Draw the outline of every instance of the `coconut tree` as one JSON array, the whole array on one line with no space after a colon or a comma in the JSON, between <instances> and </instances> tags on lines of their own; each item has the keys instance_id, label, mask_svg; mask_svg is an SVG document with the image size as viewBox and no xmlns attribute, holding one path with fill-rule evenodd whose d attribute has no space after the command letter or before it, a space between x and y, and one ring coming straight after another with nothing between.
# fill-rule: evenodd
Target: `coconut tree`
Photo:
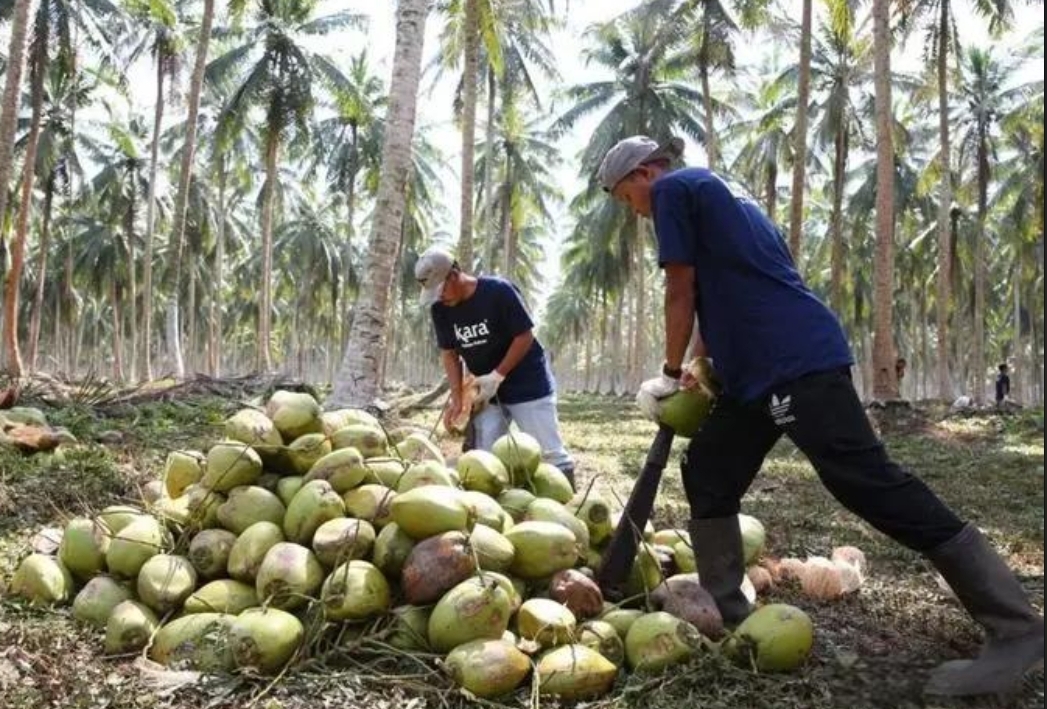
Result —
<instances>
[{"instance_id":1,"label":"coconut tree","mask_svg":"<svg viewBox=\"0 0 1047 709\"><path fill-rule=\"evenodd\" d=\"M366 264L347 349L329 400L332 405L369 404L378 392L380 371L388 329L389 295L401 239L398 227L402 222L404 209L404 186L410 173L412 144L426 20L429 12L428 0L401 0L397 9L397 30L381 164L381 170Z\"/></svg>"},{"instance_id":2,"label":"coconut tree","mask_svg":"<svg viewBox=\"0 0 1047 709\"><path fill-rule=\"evenodd\" d=\"M972 163L976 195L976 221L974 233L973 256L974 280L972 394L977 403L983 402L986 386L986 369L985 346L987 253L985 247L989 200L989 190L1000 141L1000 120L1010 112L1022 94L1030 89L1026 86L1008 86L1018 67L1018 62L997 59L990 50L970 47L963 53L960 92L962 107L958 123L960 144L959 161L961 168ZM1042 100L1042 81L1039 93Z\"/></svg>"},{"instance_id":3,"label":"coconut tree","mask_svg":"<svg viewBox=\"0 0 1047 709\"><path fill-rule=\"evenodd\" d=\"M938 393L941 399L950 399L952 394L949 363L949 311L951 300L951 248L950 214L953 207L953 192L952 149L950 131L950 105L949 56L960 48L955 17L954 0L904 0L897 8L903 30L922 29L927 41L925 55L934 66L936 75L939 128L938 168L939 176L938 242L939 250L937 301ZM980 0L973 3L975 11L987 21L991 30L996 33L1008 25L1013 13L1013 7L1009 0L984 1Z\"/></svg>"},{"instance_id":4,"label":"coconut tree","mask_svg":"<svg viewBox=\"0 0 1047 709\"><path fill-rule=\"evenodd\" d=\"M628 232L637 235L620 255L619 268L626 274L635 275L636 324L631 341L630 384L638 384L647 338L644 334L647 290L645 273L647 263L645 225L639 218L629 219L624 210L603 198L595 181L595 172L604 155L620 138L639 133L645 133L660 141L680 132L700 142L705 138L704 128L695 118L702 104L702 94L686 82L688 71L678 55L686 53L687 25L680 21L680 9L667 0L655 0L608 23L595 27L586 33L590 44L582 53L588 63L598 67L611 78L570 87L564 92L571 105L553 124L553 134L558 135L574 126L583 118L598 112L603 114L581 155L580 172L589 185L577 207L586 220L593 216L593 243L616 239L629 222Z\"/></svg>"},{"instance_id":5,"label":"coconut tree","mask_svg":"<svg viewBox=\"0 0 1047 709\"><path fill-rule=\"evenodd\" d=\"M314 101L314 88L324 83L344 87L347 78L327 57L306 48L308 38L358 25L362 18L358 15L344 11L314 18L315 3L308 0L260 0L255 23L240 36L235 46L210 64L208 74L217 85L230 87L229 97L218 118L217 141L224 144L243 127L252 109L260 109L265 115L263 126L263 151L266 179L262 188L260 224L262 260L256 367L264 371L271 370L272 298L272 238L274 223L274 198L281 148L296 135L308 133L308 120Z\"/></svg>"},{"instance_id":6,"label":"coconut tree","mask_svg":"<svg viewBox=\"0 0 1047 709\"><path fill-rule=\"evenodd\" d=\"M793 130L793 159L790 204L789 231L789 245L794 258L799 260L803 226L803 213L806 165L807 161L807 125L809 105L811 76L813 0L802 0L796 120Z\"/></svg>"}]
</instances>

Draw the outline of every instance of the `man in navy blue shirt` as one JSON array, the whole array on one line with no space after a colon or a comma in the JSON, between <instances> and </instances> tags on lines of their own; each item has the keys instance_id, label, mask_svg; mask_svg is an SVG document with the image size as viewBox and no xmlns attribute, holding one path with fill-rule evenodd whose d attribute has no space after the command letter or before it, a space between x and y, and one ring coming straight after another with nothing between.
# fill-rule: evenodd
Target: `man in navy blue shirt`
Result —
<instances>
[{"instance_id":1,"label":"man in navy blue shirt","mask_svg":"<svg viewBox=\"0 0 1047 709\"><path fill-rule=\"evenodd\" d=\"M692 355L709 359L723 391L699 433L691 439L680 468L691 511L690 529L701 583L712 594L727 623L738 623L751 609L740 589L745 569L737 517L741 499L773 445L785 434L808 457L824 485L842 504L891 538L928 556L966 608L987 632L987 640L977 660L948 662L933 673L927 689L936 694L967 695L1003 692L1018 686L1025 671L1043 659L1044 625L1011 570L977 528L960 520L923 482L891 461L871 427L849 376L853 358L838 319L804 284L777 228L755 203L735 191L718 175L704 168L672 169L684 149L678 137L660 144L642 135L622 140L607 153L597 175L603 188L637 215L654 219L659 263L665 274L665 359L661 375L643 383L637 398L646 415L655 418L659 401L682 387L707 386L708 366L684 375L683 364L696 321L698 328Z\"/></svg>"},{"instance_id":2,"label":"man in navy blue shirt","mask_svg":"<svg viewBox=\"0 0 1047 709\"><path fill-rule=\"evenodd\" d=\"M429 306L443 365L452 393L443 418L448 428L465 413L462 362L476 378L477 393L472 406L486 405L473 417L474 447L489 451L496 439L507 432L510 421L539 441L545 460L559 468L574 486L574 463L564 447L558 428L554 381L542 346L533 334L533 323L518 289L508 281L494 276L474 276L463 272L449 251L433 246L420 256L415 267L416 278L422 287L422 304Z\"/></svg>"}]
</instances>

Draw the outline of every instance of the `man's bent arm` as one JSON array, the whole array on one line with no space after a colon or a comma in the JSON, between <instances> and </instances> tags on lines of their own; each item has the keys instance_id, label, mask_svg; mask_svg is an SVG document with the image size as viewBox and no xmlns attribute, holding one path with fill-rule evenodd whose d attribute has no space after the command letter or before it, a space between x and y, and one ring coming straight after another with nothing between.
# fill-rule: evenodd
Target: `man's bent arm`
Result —
<instances>
[{"instance_id":1,"label":"man's bent arm","mask_svg":"<svg viewBox=\"0 0 1047 709\"><path fill-rule=\"evenodd\" d=\"M505 355L502 360L496 368L497 372L504 377L508 375L519 363L524 357L530 349L534 341L533 331L528 330L514 337Z\"/></svg>"},{"instance_id":2,"label":"man's bent arm","mask_svg":"<svg viewBox=\"0 0 1047 709\"><path fill-rule=\"evenodd\" d=\"M457 352L453 350L440 350L441 360L444 369L449 382L451 395L456 398L460 396L462 391L463 377L462 365L461 360Z\"/></svg>"}]
</instances>

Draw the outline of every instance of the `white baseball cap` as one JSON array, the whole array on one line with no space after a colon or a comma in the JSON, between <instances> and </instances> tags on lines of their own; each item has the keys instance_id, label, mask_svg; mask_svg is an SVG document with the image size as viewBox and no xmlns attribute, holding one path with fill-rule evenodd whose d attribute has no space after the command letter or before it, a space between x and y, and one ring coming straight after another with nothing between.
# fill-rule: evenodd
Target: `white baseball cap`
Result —
<instances>
[{"instance_id":1,"label":"white baseball cap","mask_svg":"<svg viewBox=\"0 0 1047 709\"><path fill-rule=\"evenodd\" d=\"M597 179L605 191L611 192L617 184L635 170L645 164L664 159L675 160L681 157L684 149L684 141L678 137L672 137L662 143L657 142L648 136L636 135L619 141L606 154L598 170Z\"/></svg>"},{"instance_id":2,"label":"white baseball cap","mask_svg":"<svg viewBox=\"0 0 1047 709\"><path fill-rule=\"evenodd\" d=\"M440 299L446 280L453 270L457 267L457 263L450 252L440 246L434 246L429 248L421 254L415 264L414 270L416 279L422 288L420 299L422 305L427 306L431 305Z\"/></svg>"}]
</instances>

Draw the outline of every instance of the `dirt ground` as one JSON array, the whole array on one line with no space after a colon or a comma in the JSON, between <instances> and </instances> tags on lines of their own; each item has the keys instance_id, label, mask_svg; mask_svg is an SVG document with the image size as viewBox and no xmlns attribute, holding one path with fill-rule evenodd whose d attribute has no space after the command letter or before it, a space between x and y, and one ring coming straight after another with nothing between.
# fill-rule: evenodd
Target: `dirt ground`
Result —
<instances>
[{"instance_id":1,"label":"dirt ground","mask_svg":"<svg viewBox=\"0 0 1047 709\"><path fill-rule=\"evenodd\" d=\"M110 408L103 412L82 405L46 412L52 423L69 427L83 443L59 459L44 454L28 458L0 451L0 708L34 709L259 707L263 709L310 709L352 707L410 709L480 705L461 695L441 674L434 658L389 656L362 642L335 656L316 657L276 681L244 676L202 677L155 674L133 657L103 658L101 635L73 623L67 609L39 610L7 597L1 590L38 529L120 501L135 499L138 487L159 472L168 449L205 446L217 437L222 419L238 407L238 402L213 397ZM586 707L838 709L933 707L1044 707L1043 668L1029 676L1018 696L951 702L927 701L919 691L930 669L941 661L970 655L980 642L979 630L939 588L930 566L919 556L889 541L839 506L821 486L809 465L789 443L782 443L773 451L744 502L743 510L760 518L768 529L770 555L780 556L828 554L835 545L856 545L867 554L871 573L860 592L841 601L816 603L788 587L775 588L764 599L792 603L808 611L816 624L813 657L801 671L784 675L759 675L731 665L712 652L660 676L622 676L613 694ZM890 427L885 437L893 456L925 479L952 506L983 529L1010 562L1041 611L1043 606L1044 438L1042 410L1004 417L995 415L950 418L932 408ZM653 426L638 418L632 401L568 395L560 406L565 438L578 460L581 485L592 481L603 496L624 500L653 434ZM683 525L688 515L675 461L666 473L655 516L658 527ZM538 697L525 688L503 704L516 707L538 707ZM438 413L418 414L415 422L429 427ZM557 706L543 697L539 706Z\"/></svg>"}]
</instances>

